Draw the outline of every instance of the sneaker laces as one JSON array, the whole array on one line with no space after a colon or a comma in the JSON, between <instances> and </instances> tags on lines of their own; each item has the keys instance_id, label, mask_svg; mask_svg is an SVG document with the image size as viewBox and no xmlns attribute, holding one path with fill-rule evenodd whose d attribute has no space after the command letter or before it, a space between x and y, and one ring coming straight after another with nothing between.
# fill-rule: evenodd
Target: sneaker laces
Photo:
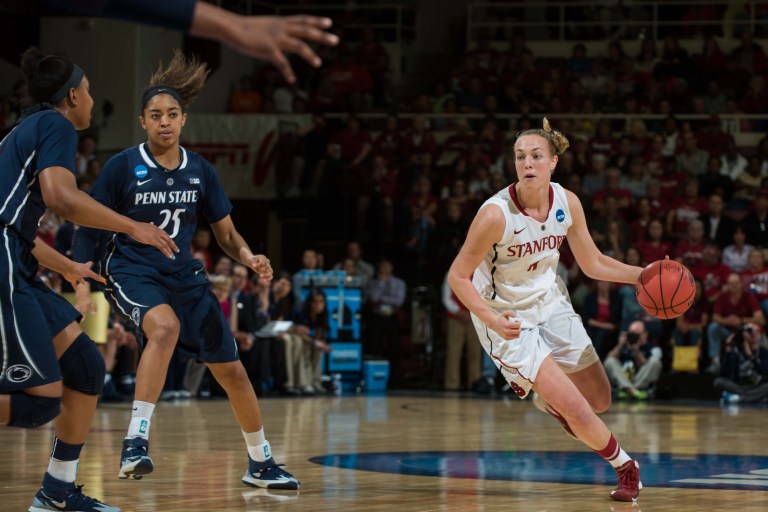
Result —
<instances>
[{"instance_id":1,"label":"sneaker laces","mask_svg":"<svg viewBox=\"0 0 768 512\"><path fill-rule=\"evenodd\" d=\"M75 489L71 490L67 495L67 499L74 498L74 503L70 504L75 506L76 509L80 509L82 505L88 505L99 504L103 503L94 498L85 495L82 491L84 484L75 485Z\"/></svg>"},{"instance_id":2,"label":"sneaker laces","mask_svg":"<svg viewBox=\"0 0 768 512\"><path fill-rule=\"evenodd\" d=\"M637 469L633 461L633 465L629 466L626 470L618 472L619 478L619 488L636 488L639 481L639 472L635 470Z\"/></svg>"}]
</instances>

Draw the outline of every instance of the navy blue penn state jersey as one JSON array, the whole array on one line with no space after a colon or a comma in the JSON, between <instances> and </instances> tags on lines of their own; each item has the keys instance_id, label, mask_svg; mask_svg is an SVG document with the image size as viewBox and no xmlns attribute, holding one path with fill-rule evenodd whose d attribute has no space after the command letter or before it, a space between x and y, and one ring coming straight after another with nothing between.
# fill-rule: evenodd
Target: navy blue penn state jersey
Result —
<instances>
[{"instance_id":1,"label":"navy blue penn state jersey","mask_svg":"<svg viewBox=\"0 0 768 512\"><path fill-rule=\"evenodd\" d=\"M181 164L176 170L165 170L154 158L145 143L125 150L111 158L105 165L91 190L92 197L101 203L136 221L152 223L164 230L173 238L180 251L174 260L168 258L154 247L142 244L123 233L115 234L109 248L101 272L108 273L113 266L135 265L150 266L163 273L172 273L181 270L192 260L191 243L197 227L197 217L201 214L211 225L231 214L232 206L213 167L199 155L180 147Z\"/></svg>"},{"instance_id":2,"label":"navy blue penn state jersey","mask_svg":"<svg viewBox=\"0 0 768 512\"><path fill-rule=\"evenodd\" d=\"M41 192L38 176L41 171L50 167L63 167L75 174L75 156L77 145L77 133L71 122L55 110L44 110L27 117L0 142L0 223L14 231L30 246L35 237L39 222L46 209Z\"/></svg>"}]
</instances>

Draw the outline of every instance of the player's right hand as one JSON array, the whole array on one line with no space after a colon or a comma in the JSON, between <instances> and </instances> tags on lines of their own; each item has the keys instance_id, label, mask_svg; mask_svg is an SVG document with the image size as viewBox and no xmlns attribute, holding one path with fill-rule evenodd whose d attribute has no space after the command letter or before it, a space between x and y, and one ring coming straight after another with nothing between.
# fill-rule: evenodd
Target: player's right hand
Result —
<instances>
[{"instance_id":1,"label":"player's right hand","mask_svg":"<svg viewBox=\"0 0 768 512\"><path fill-rule=\"evenodd\" d=\"M163 230L152 224L146 223L135 223L134 229L129 235L136 240L141 243L154 246L159 250L167 257L171 259L175 259L175 254L179 252L178 248L172 238Z\"/></svg>"},{"instance_id":2,"label":"player's right hand","mask_svg":"<svg viewBox=\"0 0 768 512\"><path fill-rule=\"evenodd\" d=\"M488 326L503 338L509 340L519 338L521 330L521 322L512 311L505 311L495 317L494 325Z\"/></svg>"}]
</instances>

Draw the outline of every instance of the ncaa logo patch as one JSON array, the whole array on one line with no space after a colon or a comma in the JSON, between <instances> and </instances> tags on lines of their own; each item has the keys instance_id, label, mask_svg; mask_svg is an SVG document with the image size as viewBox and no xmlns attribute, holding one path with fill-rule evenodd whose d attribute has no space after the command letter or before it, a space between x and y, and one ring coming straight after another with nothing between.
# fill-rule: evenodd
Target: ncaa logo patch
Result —
<instances>
[{"instance_id":1,"label":"ncaa logo patch","mask_svg":"<svg viewBox=\"0 0 768 512\"><path fill-rule=\"evenodd\" d=\"M6 377L9 382L16 383L21 383L26 381L30 379L32 375L32 371L30 367L22 364L16 364L7 368L6 373Z\"/></svg>"},{"instance_id":2,"label":"ncaa logo patch","mask_svg":"<svg viewBox=\"0 0 768 512\"><path fill-rule=\"evenodd\" d=\"M560 209L559 208L556 212L555 216L557 221L559 222L563 222L565 219L565 214L564 210Z\"/></svg>"},{"instance_id":3,"label":"ncaa logo patch","mask_svg":"<svg viewBox=\"0 0 768 512\"><path fill-rule=\"evenodd\" d=\"M148 174L148 170L146 166L142 164L138 164L134 169L134 175L139 179L141 179L145 178Z\"/></svg>"}]
</instances>

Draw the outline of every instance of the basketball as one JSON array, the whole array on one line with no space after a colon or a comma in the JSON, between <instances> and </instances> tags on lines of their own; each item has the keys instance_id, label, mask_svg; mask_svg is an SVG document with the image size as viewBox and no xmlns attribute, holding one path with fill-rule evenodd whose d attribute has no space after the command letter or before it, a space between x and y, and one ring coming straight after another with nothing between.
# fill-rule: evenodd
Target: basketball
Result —
<instances>
[{"instance_id":1,"label":"basketball","mask_svg":"<svg viewBox=\"0 0 768 512\"><path fill-rule=\"evenodd\" d=\"M696 288L693 276L687 267L676 261L666 259L653 262L643 270L636 284L636 295L638 302L648 314L660 319L672 319L680 316L688 310L692 304L695 296Z\"/></svg>"}]
</instances>

